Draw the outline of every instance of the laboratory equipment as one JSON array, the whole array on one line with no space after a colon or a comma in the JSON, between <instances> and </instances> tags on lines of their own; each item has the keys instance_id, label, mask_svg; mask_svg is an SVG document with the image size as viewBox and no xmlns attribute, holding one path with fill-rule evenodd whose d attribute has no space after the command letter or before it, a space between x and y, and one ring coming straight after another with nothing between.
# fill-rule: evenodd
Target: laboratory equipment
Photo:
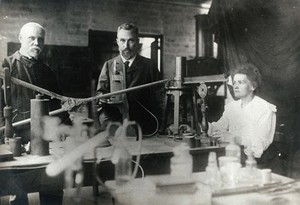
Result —
<instances>
[{"instance_id":1,"label":"laboratory equipment","mask_svg":"<svg viewBox=\"0 0 300 205\"><path fill-rule=\"evenodd\" d=\"M245 162L245 169L247 176L246 174L246 178L249 180L256 181L258 180L258 174L257 163L254 157L254 156L253 152L249 151L251 152L247 153L247 158Z\"/></svg>"},{"instance_id":2,"label":"laboratory equipment","mask_svg":"<svg viewBox=\"0 0 300 205\"><path fill-rule=\"evenodd\" d=\"M173 153L174 155L171 159L171 176L185 177L189 177L192 173L193 164L193 160L191 155L189 152L189 147L185 144L181 144L173 148Z\"/></svg>"},{"instance_id":3,"label":"laboratory equipment","mask_svg":"<svg viewBox=\"0 0 300 205\"><path fill-rule=\"evenodd\" d=\"M126 142L128 134L130 128L136 128L137 132L137 138L139 141L139 150L141 150L142 131L141 130L140 126L135 122L125 119L122 126L120 123L114 122L110 123L107 128L108 131L113 126L117 126L117 129L114 134L114 138L112 143L114 147L114 152L113 152L111 161L115 164L115 175L116 185L124 185L128 183L133 179L135 178L138 170L139 163L140 157L140 153L137 157L137 158L133 172L132 171L132 157L129 151L126 147Z\"/></svg>"},{"instance_id":4,"label":"laboratory equipment","mask_svg":"<svg viewBox=\"0 0 300 205\"><path fill-rule=\"evenodd\" d=\"M210 186L211 190L216 190L220 188L222 184L221 183L221 176L217 161L217 157L216 152L210 152L208 156L208 162L207 166L205 170L207 177L205 183Z\"/></svg>"},{"instance_id":5,"label":"laboratory equipment","mask_svg":"<svg viewBox=\"0 0 300 205\"><path fill-rule=\"evenodd\" d=\"M262 184L266 184L271 183L272 179L272 174L271 176L272 171L273 170L269 169L265 168L267 169L261 169L260 172L261 170Z\"/></svg>"},{"instance_id":6,"label":"laboratory equipment","mask_svg":"<svg viewBox=\"0 0 300 205\"><path fill-rule=\"evenodd\" d=\"M225 148L225 155L228 156L236 157L240 163L241 159L241 150L240 146L236 144L236 138L237 137L233 136L229 138L229 143Z\"/></svg>"},{"instance_id":7,"label":"laboratory equipment","mask_svg":"<svg viewBox=\"0 0 300 205\"><path fill-rule=\"evenodd\" d=\"M49 142L45 140L42 138L44 130L43 125L41 119L45 116L49 115L49 100L47 99L43 99L41 95L36 95L36 99L31 99L30 101L31 113L30 111L31 117L31 126L30 150L31 154L35 155L46 156L44 155L49 155Z\"/></svg>"},{"instance_id":8,"label":"laboratory equipment","mask_svg":"<svg viewBox=\"0 0 300 205\"><path fill-rule=\"evenodd\" d=\"M259 169L257 167L257 163L255 159L252 151L249 151L247 154L247 158L245 162L245 166L242 170L240 174L240 183L243 184L251 185L252 184L261 184L261 181L262 177L261 177Z\"/></svg>"},{"instance_id":9,"label":"laboratory equipment","mask_svg":"<svg viewBox=\"0 0 300 205\"><path fill-rule=\"evenodd\" d=\"M19 156L21 156L22 147L21 146L21 137L14 137L16 136L13 137L8 139L9 151L11 151L14 157Z\"/></svg>"},{"instance_id":10,"label":"laboratory equipment","mask_svg":"<svg viewBox=\"0 0 300 205\"><path fill-rule=\"evenodd\" d=\"M174 101L173 114L173 124L169 128L170 132L174 135L175 138L179 138L179 128L181 124L189 124L192 129L196 130L197 134L201 132L200 128L198 124L197 98L197 87L194 85L183 85L183 77L185 77L186 63L186 57L176 57L176 68L174 80L174 85L171 85L166 88L166 104L164 114L163 124L163 129L165 129L164 125L165 126L167 118L167 114L168 106L170 103L172 96Z\"/></svg>"},{"instance_id":11,"label":"laboratory equipment","mask_svg":"<svg viewBox=\"0 0 300 205\"><path fill-rule=\"evenodd\" d=\"M12 117L13 119L11 100L11 80L9 68L4 68L4 90L4 96L5 106L3 110L3 114L5 119L5 128L4 133L5 139L12 138L14 134L14 131L12 125Z\"/></svg>"}]
</instances>

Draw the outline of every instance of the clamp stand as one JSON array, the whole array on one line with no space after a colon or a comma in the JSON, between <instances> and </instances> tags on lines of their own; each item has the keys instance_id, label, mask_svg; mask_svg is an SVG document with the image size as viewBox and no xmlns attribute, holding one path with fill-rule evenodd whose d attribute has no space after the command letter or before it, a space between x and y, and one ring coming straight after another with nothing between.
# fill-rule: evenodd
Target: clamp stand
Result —
<instances>
[{"instance_id":1,"label":"clamp stand","mask_svg":"<svg viewBox=\"0 0 300 205\"><path fill-rule=\"evenodd\" d=\"M200 137L197 137L196 140L198 140L200 143L200 145L205 147L211 145L211 139L209 138L207 133L208 129L208 125L206 115L206 107L205 98L207 94L207 87L205 83L201 82L199 86L198 87L198 92L200 96L201 100L201 110L202 116L201 125L202 131Z\"/></svg>"},{"instance_id":2,"label":"clamp stand","mask_svg":"<svg viewBox=\"0 0 300 205\"><path fill-rule=\"evenodd\" d=\"M180 134L179 133L180 121L180 116L187 116L187 112L186 111L188 100L191 102L192 106L192 116L194 116L191 123L191 127L196 130L197 134L201 132L199 127L198 124L198 118L196 96L196 88L194 87L174 87L176 86L167 88L167 102L170 101L170 98L173 94L174 98L174 109L173 124L172 131L175 136ZM180 108L182 107L184 108L182 113L180 112ZM188 123L184 122L182 123L186 124Z\"/></svg>"},{"instance_id":3,"label":"clamp stand","mask_svg":"<svg viewBox=\"0 0 300 205\"><path fill-rule=\"evenodd\" d=\"M167 96L164 113L163 120L163 129L165 128L167 112L167 108L170 100L170 96L174 95L174 108L173 125L171 129L174 135L181 138L181 136L179 136L180 118L180 107L184 107L182 115L187 116L186 108L188 103L191 102L192 106L193 113L190 115L194 117L191 123L191 127L196 130L197 134L201 132L200 128L198 124L197 102L196 97L197 87L192 85L183 85L182 80L185 75L186 71L186 58L184 57L176 57L176 73L174 79L174 85L167 88L166 89ZM188 124L185 121L184 124ZM182 105L180 104L182 101Z\"/></svg>"},{"instance_id":4,"label":"clamp stand","mask_svg":"<svg viewBox=\"0 0 300 205\"><path fill-rule=\"evenodd\" d=\"M12 124L12 116L11 97L11 81L9 68L4 68L4 97L5 105L3 112L4 112L5 124L5 129L4 133L5 139L13 138L14 132Z\"/></svg>"}]
</instances>

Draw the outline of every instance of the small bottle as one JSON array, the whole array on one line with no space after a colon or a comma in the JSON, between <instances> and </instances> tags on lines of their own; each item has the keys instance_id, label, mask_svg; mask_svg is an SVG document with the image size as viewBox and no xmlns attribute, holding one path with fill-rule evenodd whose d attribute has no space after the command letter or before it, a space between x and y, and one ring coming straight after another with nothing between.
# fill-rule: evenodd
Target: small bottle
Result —
<instances>
[{"instance_id":1,"label":"small bottle","mask_svg":"<svg viewBox=\"0 0 300 205\"><path fill-rule=\"evenodd\" d=\"M213 171L218 170L217 159L216 153L214 152L209 152L208 161L207 168L206 166L206 171Z\"/></svg>"},{"instance_id":2,"label":"small bottle","mask_svg":"<svg viewBox=\"0 0 300 205\"><path fill-rule=\"evenodd\" d=\"M208 161L208 163L206 169L205 168L206 174L206 184L208 184L211 188L213 190L217 189L221 184L221 177L219 168L217 162L217 157L215 152L209 152Z\"/></svg>"},{"instance_id":3,"label":"small bottle","mask_svg":"<svg viewBox=\"0 0 300 205\"><path fill-rule=\"evenodd\" d=\"M236 137L231 137L229 143L225 148L225 155L228 156L236 157L237 158L240 163L241 161L241 149L239 145L237 144L236 143Z\"/></svg>"},{"instance_id":4,"label":"small bottle","mask_svg":"<svg viewBox=\"0 0 300 205\"><path fill-rule=\"evenodd\" d=\"M115 175L116 185L123 185L129 182L131 178L132 174L132 165L131 161L132 157L131 155L126 148L122 147L118 147L116 151L117 153L118 151L118 159L115 165Z\"/></svg>"},{"instance_id":5,"label":"small bottle","mask_svg":"<svg viewBox=\"0 0 300 205\"><path fill-rule=\"evenodd\" d=\"M249 184L257 184L260 182L257 180L260 180L257 167L257 163L255 159L252 151L251 150L248 154L247 152L247 158L245 162L245 168L243 172L240 177L242 182Z\"/></svg>"},{"instance_id":6,"label":"small bottle","mask_svg":"<svg viewBox=\"0 0 300 205\"><path fill-rule=\"evenodd\" d=\"M255 159L252 150L247 156L247 160L245 162L245 167L248 172L250 176L248 176L255 179L256 177L257 167L257 163Z\"/></svg>"},{"instance_id":7,"label":"small bottle","mask_svg":"<svg viewBox=\"0 0 300 205\"><path fill-rule=\"evenodd\" d=\"M132 176L132 157L126 147L126 138L125 133L126 135L126 129L122 128L121 132L118 136L114 136L116 137L114 144L115 148L111 159L113 164L115 164L115 177L116 185L124 185L130 181Z\"/></svg>"},{"instance_id":8,"label":"small bottle","mask_svg":"<svg viewBox=\"0 0 300 205\"><path fill-rule=\"evenodd\" d=\"M189 152L189 148L186 144L182 144L178 146L173 148L173 151L174 155L171 159L171 175L174 176L179 176L190 177L192 173L193 163L192 157Z\"/></svg>"}]
</instances>

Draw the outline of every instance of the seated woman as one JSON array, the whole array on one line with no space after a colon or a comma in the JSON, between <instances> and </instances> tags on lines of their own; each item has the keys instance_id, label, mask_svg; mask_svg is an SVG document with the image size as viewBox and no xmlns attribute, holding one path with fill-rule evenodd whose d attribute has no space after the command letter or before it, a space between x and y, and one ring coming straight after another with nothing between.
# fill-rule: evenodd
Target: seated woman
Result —
<instances>
[{"instance_id":1,"label":"seated woman","mask_svg":"<svg viewBox=\"0 0 300 205\"><path fill-rule=\"evenodd\" d=\"M233 72L233 85L234 97L239 99L234 101L225 106L224 112L221 118L216 122L210 123L208 134L213 137L221 141L226 141L231 140L228 138L234 137L238 143L244 146L244 151L246 155L253 153L255 158L260 158L263 153L269 146L273 140L275 130L276 118L276 106L259 97L256 95L261 84L261 76L259 71L256 67L249 63L245 63Z\"/></svg>"}]
</instances>

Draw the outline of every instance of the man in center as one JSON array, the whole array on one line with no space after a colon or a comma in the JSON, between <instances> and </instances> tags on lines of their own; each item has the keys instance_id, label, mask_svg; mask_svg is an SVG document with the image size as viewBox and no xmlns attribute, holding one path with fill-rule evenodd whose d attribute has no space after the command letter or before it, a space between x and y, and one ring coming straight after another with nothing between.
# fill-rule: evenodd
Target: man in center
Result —
<instances>
[{"instance_id":1,"label":"man in center","mask_svg":"<svg viewBox=\"0 0 300 205\"><path fill-rule=\"evenodd\" d=\"M161 79L161 75L153 61L138 54L139 47L139 32L137 27L131 23L124 23L118 27L116 40L119 48L119 56L105 62L102 69L98 80L97 91L97 95L101 95L123 89L137 86L157 81ZM123 122L123 120L127 118L131 121L136 121L141 127L144 135L152 135L157 132L161 122L163 102L163 86L159 85L159 86L150 87L107 98L99 100L99 121L102 129L105 129L108 123L112 121Z\"/></svg>"}]
</instances>

